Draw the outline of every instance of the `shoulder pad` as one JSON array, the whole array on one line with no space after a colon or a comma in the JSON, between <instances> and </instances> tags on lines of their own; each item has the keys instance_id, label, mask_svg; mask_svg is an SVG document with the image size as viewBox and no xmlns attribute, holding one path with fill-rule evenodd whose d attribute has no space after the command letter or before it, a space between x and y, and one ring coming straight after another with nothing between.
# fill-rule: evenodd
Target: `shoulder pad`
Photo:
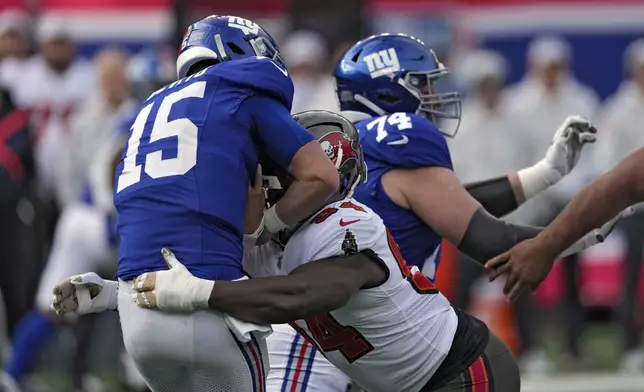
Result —
<instances>
[{"instance_id":1,"label":"shoulder pad","mask_svg":"<svg viewBox=\"0 0 644 392\"><path fill-rule=\"evenodd\" d=\"M284 252L299 254L296 258L289 257L287 262L291 262L298 258L305 262L356 253L363 250L372 248L385 231L384 223L372 210L357 201L351 199L333 203L318 212L299 230L290 239ZM287 265L287 269L292 270L295 266Z\"/></svg>"},{"instance_id":2,"label":"shoulder pad","mask_svg":"<svg viewBox=\"0 0 644 392\"><path fill-rule=\"evenodd\" d=\"M287 70L283 68L280 64L266 57L259 56L229 61L214 67L210 67L207 71L207 74L215 74L219 77L233 82L260 93L271 96L281 101L291 111L294 89L292 80Z\"/></svg>"},{"instance_id":3,"label":"shoulder pad","mask_svg":"<svg viewBox=\"0 0 644 392\"><path fill-rule=\"evenodd\" d=\"M412 168L430 166L439 166L453 169L450 153L445 138L436 125L425 118L415 114L396 113L360 121L356 125L360 134L360 140L365 156L392 165Z\"/></svg>"}]
</instances>

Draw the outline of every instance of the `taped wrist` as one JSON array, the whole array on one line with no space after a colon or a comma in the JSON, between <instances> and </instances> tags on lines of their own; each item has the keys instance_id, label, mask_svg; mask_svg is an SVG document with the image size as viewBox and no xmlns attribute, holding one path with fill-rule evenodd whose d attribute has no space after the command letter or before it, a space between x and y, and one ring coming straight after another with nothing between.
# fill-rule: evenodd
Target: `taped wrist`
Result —
<instances>
[{"instance_id":1,"label":"taped wrist","mask_svg":"<svg viewBox=\"0 0 644 392\"><path fill-rule=\"evenodd\" d=\"M562 177L561 173L551 167L544 159L533 166L521 170L517 172L526 200L530 199L558 182Z\"/></svg>"},{"instance_id":2,"label":"taped wrist","mask_svg":"<svg viewBox=\"0 0 644 392\"><path fill-rule=\"evenodd\" d=\"M476 200L492 215L496 217L500 217L506 215L515 210L518 206L515 195L510 182L508 176L504 176L483 181L467 184L464 187L470 194Z\"/></svg>"},{"instance_id":3,"label":"taped wrist","mask_svg":"<svg viewBox=\"0 0 644 392\"><path fill-rule=\"evenodd\" d=\"M262 234L265 227L265 216L263 216L261 221L254 233L250 234L243 234L243 250L245 254L247 252L255 246L260 235Z\"/></svg>"},{"instance_id":4,"label":"taped wrist","mask_svg":"<svg viewBox=\"0 0 644 392\"><path fill-rule=\"evenodd\" d=\"M514 225L495 218L482 208L479 208L473 215L465 234L457 248L478 262L484 264L487 260L508 250L521 241L535 237L543 229L539 227Z\"/></svg>"},{"instance_id":5,"label":"taped wrist","mask_svg":"<svg viewBox=\"0 0 644 392\"><path fill-rule=\"evenodd\" d=\"M195 308L200 309L207 309L211 293L215 284L215 281L197 278L194 278L189 284L188 289L192 296L192 301L191 301Z\"/></svg>"}]
</instances>

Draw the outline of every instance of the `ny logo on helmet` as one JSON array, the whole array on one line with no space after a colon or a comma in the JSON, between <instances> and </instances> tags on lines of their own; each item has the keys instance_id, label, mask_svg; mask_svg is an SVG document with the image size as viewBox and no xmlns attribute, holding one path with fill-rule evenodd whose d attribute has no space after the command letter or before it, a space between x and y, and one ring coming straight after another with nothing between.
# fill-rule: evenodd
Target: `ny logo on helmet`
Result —
<instances>
[{"instance_id":1,"label":"ny logo on helmet","mask_svg":"<svg viewBox=\"0 0 644 392\"><path fill-rule=\"evenodd\" d=\"M180 52L186 48L186 47L189 43L190 37L194 27L193 25L189 25L184 35L179 51Z\"/></svg>"},{"instance_id":2,"label":"ny logo on helmet","mask_svg":"<svg viewBox=\"0 0 644 392\"><path fill-rule=\"evenodd\" d=\"M229 21L228 26L230 27L237 28L243 31L245 35L253 34L257 35L259 31L259 25L249 20L239 17L233 16L229 16Z\"/></svg>"},{"instance_id":3,"label":"ny logo on helmet","mask_svg":"<svg viewBox=\"0 0 644 392\"><path fill-rule=\"evenodd\" d=\"M400 66L397 54L394 48L388 48L390 49L383 50L364 56L364 60L366 63L371 77L375 78L396 72L400 70Z\"/></svg>"}]
</instances>

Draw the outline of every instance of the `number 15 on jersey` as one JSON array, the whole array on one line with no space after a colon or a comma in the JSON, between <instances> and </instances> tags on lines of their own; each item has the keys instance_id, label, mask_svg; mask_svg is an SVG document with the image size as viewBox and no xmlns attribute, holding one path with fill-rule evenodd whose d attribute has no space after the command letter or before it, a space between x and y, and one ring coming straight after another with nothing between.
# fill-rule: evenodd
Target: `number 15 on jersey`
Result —
<instances>
[{"instance_id":1,"label":"number 15 on jersey","mask_svg":"<svg viewBox=\"0 0 644 392\"><path fill-rule=\"evenodd\" d=\"M206 81L199 81L188 85L177 91L170 93L162 99L152 125L152 129L149 138L149 144L170 137L177 137L177 153L175 158L162 159L163 150L157 150L147 153L143 164L137 164L137 158L143 134L151 112L154 107L158 102L152 102L141 109L132 126L123 161L123 168L117 179L117 193L141 181L142 167L146 174L154 179L165 177L185 174L196 165L197 157L198 126L188 118L179 118L169 121L169 116L173 105L181 100L191 98L203 98L206 86Z\"/></svg>"}]
</instances>

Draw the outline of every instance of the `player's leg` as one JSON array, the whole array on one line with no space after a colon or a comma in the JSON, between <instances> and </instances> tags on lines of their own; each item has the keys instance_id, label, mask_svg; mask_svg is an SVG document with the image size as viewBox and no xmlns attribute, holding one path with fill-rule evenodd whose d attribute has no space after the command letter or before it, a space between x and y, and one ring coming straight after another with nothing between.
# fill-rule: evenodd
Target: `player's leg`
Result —
<instances>
[{"instance_id":1,"label":"player's leg","mask_svg":"<svg viewBox=\"0 0 644 392\"><path fill-rule=\"evenodd\" d=\"M487 346L483 354L472 363L469 368L440 388L434 392L474 392L480 390L485 390L489 392L520 392L520 386L521 382L519 368L516 360L508 347L497 337L490 332L490 338Z\"/></svg>"},{"instance_id":2,"label":"player's leg","mask_svg":"<svg viewBox=\"0 0 644 392\"><path fill-rule=\"evenodd\" d=\"M292 328L285 324L273 326L274 332L266 339L269 357L270 369L267 378L267 392L297 391L320 392L345 392L350 382L349 378L324 358L314 347Z\"/></svg>"},{"instance_id":3,"label":"player's leg","mask_svg":"<svg viewBox=\"0 0 644 392\"><path fill-rule=\"evenodd\" d=\"M92 270L95 266L108 252L107 235L105 216L100 212L85 205L71 205L64 210L57 225L52 250L46 267L41 279L36 300L36 308L27 314L19 323L12 338L13 350L12 355L6 366L7 373L15 380L20 380L32 367L38 359L41 351L49 338L55 330L56 324L59 320L50 310L53 286L67 277Z\"/></svg>"},{"instance_id":4,"label":"player's leg","mask_svg":"<svg viewBox=\"0 0 644 392\"><path fill-rule=\"evenodd\" d=\"M264 340L253 339L246 344L237 340L227 326L221 313L209 311L200 311L192 313L170 313L140 308L132 301L132 282L119 282L118 303L119 313L125 346L151 390L155 392L171 392L180 391L203 392L235 391L244 392L265 392L265 376L268 366L267 350Z\"/></svg>"}]
</instances>

